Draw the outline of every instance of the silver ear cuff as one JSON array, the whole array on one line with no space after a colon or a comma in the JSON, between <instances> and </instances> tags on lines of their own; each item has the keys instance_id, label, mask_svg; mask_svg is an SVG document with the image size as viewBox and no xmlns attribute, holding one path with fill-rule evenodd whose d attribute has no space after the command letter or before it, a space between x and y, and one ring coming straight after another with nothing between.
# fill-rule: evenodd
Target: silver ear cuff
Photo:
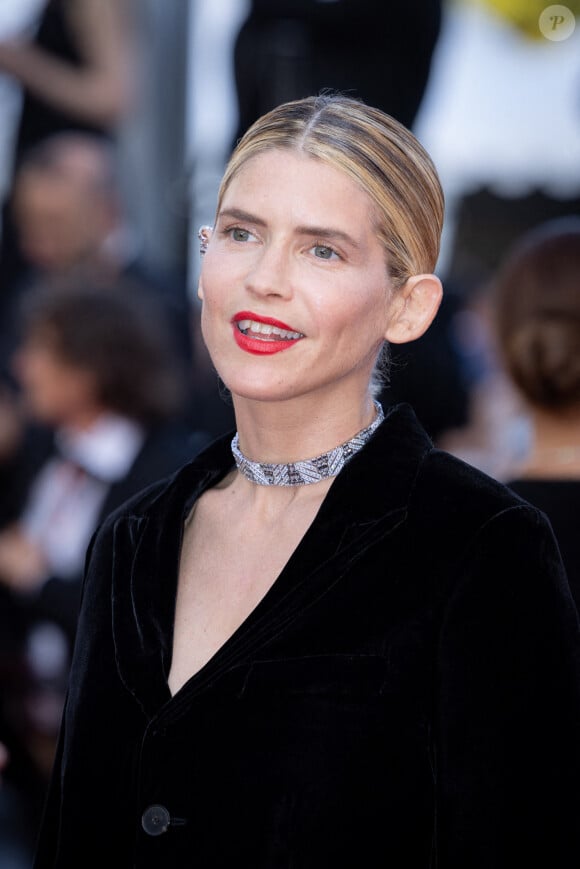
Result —
<instances>
[{"instance_id":1,"label":"silver ear cuff","mask_svg":"<svg viewBox=\"0 0 580 869\"><path fill-rule=\"evenodd\" d=\"M200 244L200 255L206 254L208 246L212 229L212 226L204 225L199 228L198 233L198 237Z\"/></svg>"}]
</instances>

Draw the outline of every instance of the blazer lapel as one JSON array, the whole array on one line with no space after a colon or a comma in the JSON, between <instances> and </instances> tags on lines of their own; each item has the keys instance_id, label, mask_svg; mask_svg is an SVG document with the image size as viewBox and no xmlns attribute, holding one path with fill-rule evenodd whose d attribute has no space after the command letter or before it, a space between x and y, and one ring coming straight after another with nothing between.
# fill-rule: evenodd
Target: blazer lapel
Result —
<instances>
[{"instance_id":1,"label":"blazer lapel","mask_svg":"<svg viewBox=\"0 0 580 869\"><path fill-rule=\"evenodd\" d=\"M240 627L189 684L189 690L199 691L226 669L251 658L254 654L307 607L329 591L367 549L397 530L406 519L407 506L421 461L433 446L410 407L402 404L388 414L384 422L363 450L348 463L332 485L317 515L295 551L268 592Z\"/></svg>"},{"instance_id":2,"label":"blazer lapel","mask_svg":"<svg viewBox=\"0 0 580 869\"><path fill-rule=\"evenodd\" d=\"M186 684L188 695L200 691L228 668L248 660L278 632L282 631L296 616L336 584L361 553L404 523L407 505L421 460L433 446L409 407L401 406L389 411L384 422L362 451L354 456L333 483L315 519L278 578L256 608L199 673ZM193 501L231 468L229 437L218 442L178 474L172 485L153 502L142 516L128 516L117 520L115 548L122 553L115 566L113 620L120 673L126 685L150 716L171 699L167 683L170 664L179 552L184 519Z\"/></svg>"}]
</instances>

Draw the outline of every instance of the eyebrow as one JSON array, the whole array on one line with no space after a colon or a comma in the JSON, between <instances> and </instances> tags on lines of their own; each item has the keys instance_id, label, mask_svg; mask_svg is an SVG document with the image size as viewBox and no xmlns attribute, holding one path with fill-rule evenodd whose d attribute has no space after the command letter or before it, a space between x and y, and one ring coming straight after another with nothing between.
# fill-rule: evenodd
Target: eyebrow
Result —
<instances>
[{"instance_id":1,"label":"eyebrow","mask_svg":"<svg viewBox=\"0 0 580 869\"><path fill-rule=\"evenodd\" d=\"M225 217L250 223L260 226L265 226L266 222L262 219L246 211L236 208L232 208L228 209L225 209L219 212L218 219Z\"/></svg>"},{"instance_id":2,"label":"eyebrow","mask_svg":"<svg viewBox=\"0 0 580 869\"><path fill-rule=\"evenodd\" d=\"M350 235L342 230L336 228L311 225L300 225L295 228L296 234L310 236L327 240L334 240L341 241L356 249L360 249L360 244ZM266 227L266 221L250 213L238 208L229 208L224 210L219 213L218 218L231 218L256 225L262 227Z\"/></svg>"},{"instance_id":3,"label":"eyebrow","mask_svg":"<svg viewBox=\"0 0 580 869\"><path fill-rule=\"evenodd\" d=\"M297 234L314 236L321 239L330 240L337 240L345 243L356 249L360 248L360 244L352 236L345 232L336 228L312 226L303 225L296 228Z\"/></svg>"}]
</instances>

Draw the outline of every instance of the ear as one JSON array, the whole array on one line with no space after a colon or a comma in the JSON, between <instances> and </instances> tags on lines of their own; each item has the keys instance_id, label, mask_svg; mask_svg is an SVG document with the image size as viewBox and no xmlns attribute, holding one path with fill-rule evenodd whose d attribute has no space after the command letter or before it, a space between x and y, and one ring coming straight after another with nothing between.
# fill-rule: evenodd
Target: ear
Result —
<instances>
[{"instance_id":1,"label":"ear","mask_svg":"<svg viewBox=\"0 0 580 869\"><path fill-rule=\"evenodd\" d=\"M203 289L201 279L198 282L197 291L197 295L198 299L203 300L204 296L203 293Z\"/></svg>"},{"instance_id":2,"label":"ear","mask_svg":"<svg viewBox=\"0 0 580 869\"><path fill-rule=\"evenodd\" d=\"M441 303L443 291L440 279L431 273L411 276L400 289L394 292L391 302L389 314L389 323L384 336L389 343L399 344L410 342L420 337L426 331L433 321Z\"/></svg>"}]
</instances>

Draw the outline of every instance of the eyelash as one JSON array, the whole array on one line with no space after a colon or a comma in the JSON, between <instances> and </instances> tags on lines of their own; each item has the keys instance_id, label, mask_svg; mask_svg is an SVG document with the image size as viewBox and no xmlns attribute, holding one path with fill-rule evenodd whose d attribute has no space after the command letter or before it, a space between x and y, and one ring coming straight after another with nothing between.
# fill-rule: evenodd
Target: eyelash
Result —
<instances>
[{"instance_id":1,"label":"eyelash","mask_svg":"<svg viewBox=\"0 0 580 869\"><path fill-rule=\"evenodd\" d=\"M315 241L308 250L312 250L316 248L320 248L331 253L331 257L315 257L318 259L332 261L335 256L338 260L342 259L341 255L331 246L327 243L322 241ZM232 226L224 229L221 234L235 242L243 243L249 239L242 239L242 240L234 238L234 233L238 232L247 234L249 236L253 235L250 230L239 226Z\"/></svg>"}]
</instances>

